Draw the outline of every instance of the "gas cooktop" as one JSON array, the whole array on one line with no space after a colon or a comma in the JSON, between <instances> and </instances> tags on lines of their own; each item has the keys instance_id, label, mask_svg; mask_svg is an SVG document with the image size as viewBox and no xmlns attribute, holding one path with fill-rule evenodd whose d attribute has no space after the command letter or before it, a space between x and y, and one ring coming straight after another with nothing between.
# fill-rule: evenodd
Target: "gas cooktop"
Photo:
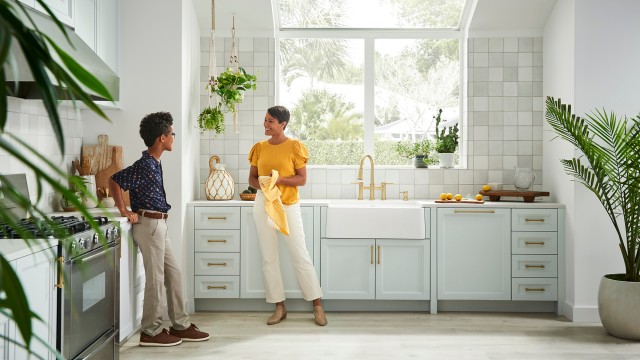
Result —
<instances>
[{"instance_id":1,"label":"gas cooktop","mask_svg":"<svg viewBox=\"0 0 640 360\"><path fill-rule=\"evenodd\" d=\"M63 238L89 230L91 227L90 223L85 219L77 216L52 216L49 221L39 218L22 219L17 223L17 227L24 233L28 234L31 238ZM15 239L23 238L21 232L5 223L0 223L0 239L12 238ZM93 219L101 226L109 223L108 217L94 217Z\"/></svg>"}]
</instances>

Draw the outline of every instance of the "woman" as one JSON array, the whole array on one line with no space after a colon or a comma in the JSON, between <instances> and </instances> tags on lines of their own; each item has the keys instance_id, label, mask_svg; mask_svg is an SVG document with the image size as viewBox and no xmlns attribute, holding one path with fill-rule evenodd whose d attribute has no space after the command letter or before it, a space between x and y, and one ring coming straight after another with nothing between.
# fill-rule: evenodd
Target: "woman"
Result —
<instances>
[{"instance_id":1,"label":"woman","mask_svg":"<svg viewBox=\"0 0 640 360\"><path fill-rule=\"evenodd\" d=\"M322 293L316 273L306 248L297 187L306 184L306 164L309 158L306 147L299 141L288 138L284 132L290 117L288 109L282 106L275 106L268 109L264 121L265 135L270 136L270 139L256 143L251 150L248 158L251 164L248 182L250 186L259 189L272 174L272 170L276 170L278 177L274 176L276 190L281 192L280 199L288 227L289 236L283 230L283 237L293 261L299 285L305 300L313 302L315 323L320 326L327 325L327 320L320 300ZM284 302L285 296L280 268L277 230L269 222L273 214L266 212L267 200L263 191L258 190L254 204L254 215L261 251L267 303L276 303L275 313L267 321L268 325L276 324L285 319L287 312Z\"/></svg>"}]
</instances>

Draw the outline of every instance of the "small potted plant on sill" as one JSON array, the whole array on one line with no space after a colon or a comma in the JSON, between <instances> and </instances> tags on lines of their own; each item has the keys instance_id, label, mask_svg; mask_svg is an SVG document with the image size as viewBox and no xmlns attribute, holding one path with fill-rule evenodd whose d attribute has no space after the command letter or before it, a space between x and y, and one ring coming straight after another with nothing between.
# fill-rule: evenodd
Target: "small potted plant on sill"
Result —
<instances>
[{"instance_id":1,"label":"small potted plant on sill","mask_svg":"<svg viewBox=\"0 0 640 360\"><path fill-rule=\"evenodd\" d=\"M437 115L433 117L436 119L435 145L435 149L438 154L441 168L452 168L453 166L454 154L459 144L459 131L458 124L448 127L444 125L441 131L439 128L440 122L447 122L441 118L442 109L439 109Z\"/></svg>"},{"instance_id":2,"label":"small potted plant on sill","mask_svg":"<svg viewBox=\"0 0 640 360\"><path fill-rule=\"evenodd\" d=\"M211 95L215 94L219 97L219 101L217 105L213 107L209 106L202 110L198 118L198 126L201 132L212 130L219 134L224 132L224 112L232 112L235 124L237 124L237 104L241 103L244 99L244 92L248 90L256 90L256 85L257 77L246 72L244 68L234 69L230 67L216 77L211 77L207 85ZM225 110L223 112L223 105Z\"/></svg>"},{"instance_id":3,"label":"small potted plant on sill","mask_svg":"<svg viewBox=\"0 0 640 360\"><path fill-rule=\"evenodd\" d=\"M408 158L413 158L413 163L416 168L426 168L430 165L437 163L437 160L432 156L434 145L432 141L428 139L424 139L419 141L410 141L406 140L397 142L396 147L396 151L400 156Z\"/></svg>"}]
</instances>

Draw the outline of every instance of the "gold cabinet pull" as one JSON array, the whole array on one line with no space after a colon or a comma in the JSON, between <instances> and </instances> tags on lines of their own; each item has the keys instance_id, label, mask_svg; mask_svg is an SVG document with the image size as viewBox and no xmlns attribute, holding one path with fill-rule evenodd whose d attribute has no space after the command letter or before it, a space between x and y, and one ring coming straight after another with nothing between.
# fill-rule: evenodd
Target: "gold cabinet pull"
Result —
<instances>
[{"instance_id":1,"label":"gold cabinet pull","mask_svg":"<svg viewBox=\"0 0 640 360\"><path fill-rule=\"evenodd\" d=\"M63 288L63 267L64 257L60 257L57 259L59 264L58 269L58 282L56 285L57 288Z\"/></svg>"},{"instance_id":2,"label":"gold cabinet pull","mask_svg":"<svg viewBox=\"0 0 640 360\"><path fill-rule=\"evenodd\" d=\"M226 267L227 265L227 263L225 262L221 263L207 263L208 266L222 266Z\"/></svg>"},{"instance_id":3,"label":"gold cabinet pull","mask_svg":"<svg viewBox=\"0 0 640 360\"><path fill-rule=\"evenodd\" d=\"M529 264L525 265L525 268L536 268L543 269L546 267L543 265L527 265Z\"/></svg>"},{"instance_id":4,"label":"gold cabinet pull","mask_svg":"<svg viewBox=\"0 0 640 360\"><path fill-rule=\"evenodd\" d=\"M371 264L374 264L374 247L372 244L371 249Z\"/></svg>"},{"instance_id":5,"label":"gold cabinet pull","mask_svg":"<svg viewBox=\"0 0 640 360\"><path fill-rule=\"evenodd\" d=\"M454 213L495 213L495 210L454 210Z\"/></svg>"},{"instance_id":6,"label":"gold cabinet pull","mask_svg":"<svg viewBox=\"0 0 640 360\"><path fill-rule=\"evenodd\" d=\"M546 290L543 288L525 288L525 291L530 292L542 292Z\"/></svg>"},{"instance_id":7,"label":"gold cabinet pull","mask_svg":"<svg viewBox=\"0 0 640 360\"><path fill-rule=\"evenodd\" d=\"M225 243L228 241L226 240L210 239L206 241L209 243Z\"/></svg>"},{"instance_id":8,"label":"gold cabinet pull","mask_svg":"<svg viewBox=\"0 0 640 360\"><path fill-rule=\"evenodd\" d=\"M208 220L227 220L227 217L225 216L210 216L209 215Z\"/></svg>"},{"instance_id":9,"label":"gold cabinet pull","mask_svg":"<svg viewBox=\"0 0 640 360\"><path fill-rule=\"evenodd\" d=\"M544 223L545 221L545 219L529 219L525 218L525 222L539 222Z\"/></svg>"},{"instance_id":10,"label":"gold cabinet pull","mask_svg":"<svg viewBox=\"0 0 640 360\"><path fill-rule=\"evenodd\" d=\"M382 246L378 245L378 255L377 253L378 257L377 264L381 264L381 247Z\"/></svg>"},{"instance_id":11,"label":"gold cabinet pull","mask_svg":"<svg viewBox=\"0 0 640 360\"><path fill-rule=\"evenodd\" d=\"M226 284L221 286L207 286L207 289L219 289L226 290L227 288Z\"/></svg>"},{"instance_id":12,"label":"gold cabinet pull","mask_svg":"<svg viewBox=\"0 0 640 360\"><path fill-rule=\"evenodd\" d=\"M536 241L538 242L532 241L524 241L525 245L539 245L544 246L545 244L545 242L543 241Z\"/></svg>"}]
</instances>

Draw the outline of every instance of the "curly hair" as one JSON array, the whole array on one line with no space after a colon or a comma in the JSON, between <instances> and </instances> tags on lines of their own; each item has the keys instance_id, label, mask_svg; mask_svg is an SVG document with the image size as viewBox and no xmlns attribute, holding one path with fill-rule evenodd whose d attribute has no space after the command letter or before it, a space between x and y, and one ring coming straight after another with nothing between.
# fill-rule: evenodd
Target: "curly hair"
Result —
<instances>
[{"instance_id":1,"label":"curly hair","mask_svg":"<svg viewBox=\"0 0 640 360\"><path fill-rule=\"evenodd\" d=\"M141 121L139 133L144 142L147 147L151 147L159 136L168 134L173 123L172 115L168 112L157 112L146 115Z\"/></svg>"},{"instance_id":2,"label":"curly hair","mask_svg":"<svg viewBox=\"0 0 640 360\"><path fill-rule=\"evenodd\" d=\"M290 120L290 114L289 110L285 107L284 106L276 105L277 106L269 107L267 111L272 117L276 118L279 124L286 122L287 124L285 124L284 128L285 130Z\"/></svg>"}]
</instances>

